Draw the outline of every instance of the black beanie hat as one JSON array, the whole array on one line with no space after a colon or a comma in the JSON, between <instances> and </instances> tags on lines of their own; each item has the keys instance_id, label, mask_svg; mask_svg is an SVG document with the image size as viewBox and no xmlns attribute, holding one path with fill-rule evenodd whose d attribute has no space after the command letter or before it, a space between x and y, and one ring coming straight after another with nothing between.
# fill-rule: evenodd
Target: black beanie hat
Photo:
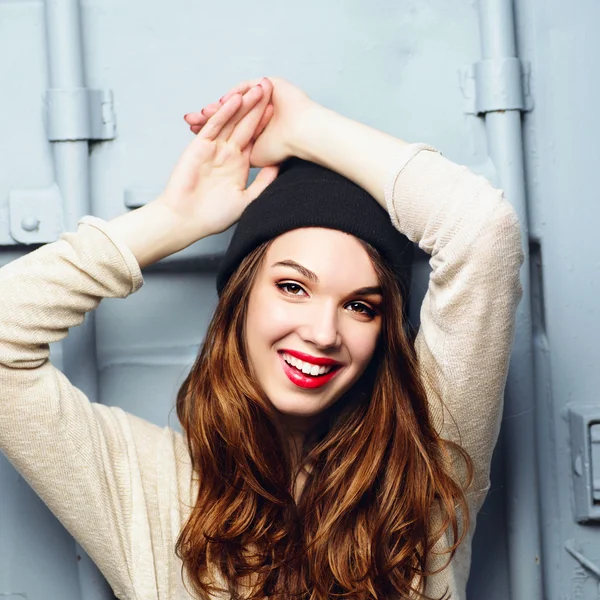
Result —
<instances>
[{"instance_id":1,"label":"black beanie hat","mask_svg":"<svg viewBox=\"0 0 600 600\"><path fill-rule=\"evenodd\" d=\"M386 262L393 269L403 295L405 314L408 304L411 271L414 248L412 242L394 227L387 212L362 188L335 172L313 163L292 157L282 164L278 176L255 200L250 203L241 216L217 275L217 290L220 296L227 282L244 257L261 244L288 231L304 227L319 227L339 230L350 234L368 243L378 250Z\"/></svg>"}]
</instances>

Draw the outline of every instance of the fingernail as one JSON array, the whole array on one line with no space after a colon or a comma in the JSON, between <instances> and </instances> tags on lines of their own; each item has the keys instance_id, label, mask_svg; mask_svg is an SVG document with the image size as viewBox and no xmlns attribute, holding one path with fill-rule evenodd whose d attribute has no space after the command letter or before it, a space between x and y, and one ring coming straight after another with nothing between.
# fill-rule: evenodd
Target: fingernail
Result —
<instances>
[{"instance_id":1,"label":"fingernail","mask_svg":"<svg viewBox=\"0 0 600 600\"><path fill-rule=\"evenodd\" d=\"M205 116L204 113L204 109L204 108L200 110L202 111L200 111L203 116Z\"/></svg>"},{"instance_id":2,"label":"fingernail","mask_svg":"<svg viewBox=\"0 0 600 600\"><path fill-rule=\"evenodd\" d=\"M226 95L224 95L224 96L220 98L219 102L222 103L226 97Z\"/></svg>"},{"instance_id":3,"label":"fingernail","mask_svg":"<svg viewBox=\"0 0 600 600\"><path fill-rule=\"evenodd\" d=\"M183 118L186 119L189 114L190 113L186 113Z\"/></svg>"}]
</instances>

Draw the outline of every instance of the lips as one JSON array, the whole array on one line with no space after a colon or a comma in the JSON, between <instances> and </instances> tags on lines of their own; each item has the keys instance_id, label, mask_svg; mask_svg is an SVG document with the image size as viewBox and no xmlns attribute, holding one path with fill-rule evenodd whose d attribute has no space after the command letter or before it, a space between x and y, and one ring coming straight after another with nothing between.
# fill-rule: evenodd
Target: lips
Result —
<instances>
[{"instance_id":1,"label":"lips","mask_svg":"<svg viewBox=\"0 0 600 600\"><path fill-rule=\"evenodd\" d=\"M329 358L323 357L316 357L294 350L287 349L283 349L281 352L288 354L305 362L320 366L341 366L342 363Z\"/></svg>"},{"instance_id":2,"label":"lips","mask_svg":"<svg viewBox=\"0 0 600 600\"><path fill-rule=\"evenodd\" d=\"M284 350L283 352L300 360L319 366L328 366L332 369L325 374L319 375L311 375L303 372L286 362L281 351L279 357L284 372L290 381L299 387L307 389L312 389L320 387L326 384L334 378L340 370L341 364L337 361L322 357L314 357L300 352L288 350Z\"/></svg>"}]
</instances>

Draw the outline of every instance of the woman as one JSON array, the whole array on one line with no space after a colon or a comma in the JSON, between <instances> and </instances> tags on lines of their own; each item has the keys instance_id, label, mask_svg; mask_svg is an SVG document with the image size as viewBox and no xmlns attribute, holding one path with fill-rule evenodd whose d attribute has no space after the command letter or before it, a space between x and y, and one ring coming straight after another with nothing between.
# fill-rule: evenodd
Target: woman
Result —
<instances>
[{"instance_id":1,"label":"woman","mask_svg":"<svg viewBox=\"0 0 600 600\"><path fill-rule=\"evenodd\" d=\"M244 83L202 112L185 116L196 137L182 155L163 194L152 203L108 222L85 216L77 233L71 233L0 269L0 447L98 565L119 598L262 597L347 598L464 597L475 518L488 490L491 454L497 438L515 314L520 295L521 240L517 217L498 189L423 144L409 144L328 111L283 79ZM177 405L185 436L159 428L117 408L93 404L48 362L48 343L60 339L105 297L125 297L142 286L140 269L232 224L241 220L218 277L220 300L198 359L178 394ZM432 273L414 346L405 335L402 322L407 293L406 249L401 233L431 254ZM251 187L244 189L250 164L264 167ZM285 209L280 216L271 208L278 198ZM395 230L379 218L386 208ZM327 214L326 222L307 218L312 213Z\"/></svg>"}]
</instances>

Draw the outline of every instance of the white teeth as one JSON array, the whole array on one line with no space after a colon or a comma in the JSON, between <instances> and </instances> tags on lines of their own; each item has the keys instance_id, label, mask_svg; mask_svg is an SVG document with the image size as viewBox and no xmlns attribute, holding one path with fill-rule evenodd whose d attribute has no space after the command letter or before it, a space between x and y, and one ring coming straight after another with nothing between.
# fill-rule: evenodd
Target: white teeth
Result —
<instances>
[{"instance_id":1,"label":"white teeth","mask_svg":"<svg viewBox=\"0 0 600 600\"><path fill-rule=\"evenodd\" d=\"M329 372L332 368L331 366L321 366L302 361L283 352L283 357L285 361L304 373L305 374L309 374L312 376L322 375Z\"/></svg>"}]
</instances>

